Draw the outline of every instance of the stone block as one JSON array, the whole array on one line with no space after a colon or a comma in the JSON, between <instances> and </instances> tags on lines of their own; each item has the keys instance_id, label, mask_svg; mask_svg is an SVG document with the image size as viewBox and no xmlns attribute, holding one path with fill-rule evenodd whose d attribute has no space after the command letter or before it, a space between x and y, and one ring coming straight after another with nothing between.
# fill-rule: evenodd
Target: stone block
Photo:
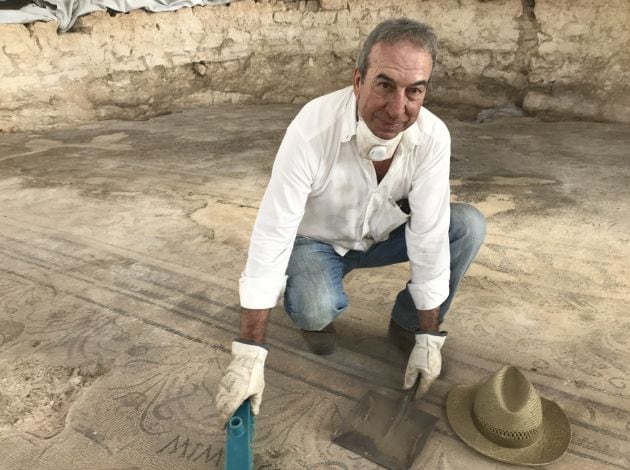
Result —
<instances>
[{"instance_id":1,"label":"stone block","mask_svg":"<svg viewBox=\"0 0 630 470\"><path fill-rule=\"evenodd\" d=\"M227 37L233 40L237 43L248 43L251 39L251 35L249 32L234 28L229 28L228 32Z\"/></svg>"},{"instance_id":2,"label":"stone block","mask_svg":"<svg viewBox=\"0 0 630 470\"><path fill-rule=\"evenodd\" d=\"M18 96L33 85L33 83L29 83L24 76L6 77L2 77L1 85L2 89L1 100L2 106L9 106L9 103L19 100L24 101L24 96ZM29 105L25 102L24 102L25 107Z\"/></svg>"},{"instance_id":3,"label":"stone block","mask_svg":"<svg viewBox=\"0 0 630 470\"><path fill-rule=\"evenodd\" d=\"M166 57L161 53L153 53L145 55L142 59L146 64L148 68L151 68L159 66L163 66L168 65L168 61Z\"/></svg>"},{"instance_id":4,"label":"stone block","mask_svg":"<svg viewBox=\"0 0 630 470\"><path fill-rule=\"evenodd\" d=\"M224 41L224 42L220 49L220 56L222 61L229 60L233 60L248 57L252 52L250 44L240 44L228 39Z\"/></svg>"},{"instance_id":5,"label":"stone block","mask_svg":"<svg viewBox=\"0 0 630 470\"><path fill-rule=\"evenodd\" d=\"M30 35L27 29L23 25L19 25L21 29L13 28L7 28L3 25L0 35L5 29L9 31L9 34L0 40L0 44L6 54L18 58L29 61L36 57L40 50L39 46L36 42Z\"/></svg>"},{"instance_id":6,"label":"stone block","mask_svg":"<svg viewBox=\"0 0 630 470\"><path fill-rule=\"evenodd\" d=\"M7 76L12 74L16 70L10 58L4 53L2 49L0 49L0 76Z\"/></svg>"},{"instance_id":7,"label":"stone block","mask_svg":"<svg viewBox=\"0 0 630 470\"><path fill-rule=\"evenodd\" d=\"M109 66L109 70L112 72L138 72L147 70L147 65L142 60L138 59L128 59L126 60L121 60L113 61Z\"/></svg>"},{"instance_id":8,"label":"stone block","mask_svg":"<svg viewBox=\"0 0 630 470\"><path fill-rule=\"evenodd\" d=\"M290 24L295 24L300 23L304 16L302 13L296 10L288 10L284 11L275 11L273 15L273 19L275 23Z\"/></svg>"},{"instance_id":9,"label":"stone block","mask_svg":"<svg viewBox=\"0 0 630 470\"><path fill-rule=\"evenodd\" d=\"M348 4L347 0L320 0L320 5L323 10L340 10L348 8Z\"/></svg>"},{"instance_id":10,"label":"stone block","mask_svg":"<svg viewBox=\"0 0 630 470\"><path fill-rule=\"evenodd\" d=\"M112 46L111 50L113 57L117 59L127 57L131 55L131 48L128 42L115 42Z\"/></svg>"},{"instance_id":11,"label":"stone block","mask_svg":"<svg viewBox=\"0 0 630 470\"><path fill-rule=\"evenodd\" d=\"M314 48L318 48L325 47L328 49L332 49L334 46L329 43L328 38L328 32L324 29L316 28L312 28L304 31L301 37L302 42L304 46L305 50L310 50Z\"/></svg>"},{"instance_id":12,"label":"stone block","mask_svg":"<svg viewBox=\"0 0 630 470\"><path fill-rule=\"evenodd\" d=\"M225 36L223 32L206 32L199 43L199 49L211 49L219 47L223 42Z\"/></svg>"},{"instance_id":13,"label":"stone block","mask_svg":"<svg viewBox=\"0 0 630 470\"><path fill-rule=\"evenodd\" d=\"M330 11L324 11L312 16L312 22L313 26L318 27L329 26L335 23L337 17L337 13Z\"/></svg>"}]
</instances>

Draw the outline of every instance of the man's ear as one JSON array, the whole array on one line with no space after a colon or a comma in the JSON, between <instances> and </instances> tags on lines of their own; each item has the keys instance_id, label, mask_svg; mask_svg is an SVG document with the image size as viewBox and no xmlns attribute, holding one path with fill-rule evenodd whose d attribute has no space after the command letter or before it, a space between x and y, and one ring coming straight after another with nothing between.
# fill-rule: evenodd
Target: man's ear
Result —
<instances>
[{"instance_id":1,"label":"man's ear","mask_svg":"<svg viewBox=\"0 0 630 470\"><path fill-rule=\"evenodd\" d=\"M358 68L355 68L353 72L353 85L354 95L358 97L360 85L361 83L361 76Z\"/></svg>"}]
</instances>

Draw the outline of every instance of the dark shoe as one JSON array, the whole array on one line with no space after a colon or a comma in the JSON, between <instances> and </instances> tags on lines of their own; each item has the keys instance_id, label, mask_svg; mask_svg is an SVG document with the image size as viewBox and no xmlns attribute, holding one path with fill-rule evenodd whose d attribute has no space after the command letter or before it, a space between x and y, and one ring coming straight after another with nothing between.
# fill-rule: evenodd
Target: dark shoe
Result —
<instances>
[{"instance_id":1,"label":"dark shoe","mask_svg":"<svg viewBox=\"0 0 630 470\"><path fill-rule=\"evenodd\" d=\"M311 352L318 355L327 355L334 352L336 345L336 331L333 324L331 323L319 331L313 331L301 330L301 333L307 344Z\"/></svg>"}]
</instances>

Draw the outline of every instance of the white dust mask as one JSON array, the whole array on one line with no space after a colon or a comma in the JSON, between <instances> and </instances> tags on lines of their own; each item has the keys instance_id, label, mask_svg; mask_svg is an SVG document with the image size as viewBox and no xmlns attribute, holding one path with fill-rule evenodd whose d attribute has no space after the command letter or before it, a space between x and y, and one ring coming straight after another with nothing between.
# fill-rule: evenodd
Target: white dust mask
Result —
<instances>
[{"instance_id":1,"label":"white dust mask","mask_svg":"<svg viewBox=\"0 0 630 470\"><path fill-rule=\"evenodd\" d=\"M382 139L372 133L365 122L361 119L358 120L356 134L356 141L359 154L365 158L372 161L381 161L386 160L392 157L396 149L402 138L402 132L392 139L388 140Z\"/></svg>"}]
</instances>

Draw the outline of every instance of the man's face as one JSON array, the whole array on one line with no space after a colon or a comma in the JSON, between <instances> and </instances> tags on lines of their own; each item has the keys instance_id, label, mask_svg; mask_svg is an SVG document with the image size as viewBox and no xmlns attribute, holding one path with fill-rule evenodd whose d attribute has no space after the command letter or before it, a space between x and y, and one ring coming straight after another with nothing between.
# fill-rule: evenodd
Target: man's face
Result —
<instances>
[{"instance_id":1,"label":"man's face","mask_svg":"<svg viewBox=\"0 0 630 470\"><path fill-rule=\"evenodd\" d=\"M353 86L357 102L358 115L375 135L383 139L391 139L409 127L416 121L426 94L428 82L432 71L432 59L429 53L407 41L391 44L377 43L373 46L369 56L369 66L362 82L358 69L354 69Z\"/></svg>"}]
</instances>

